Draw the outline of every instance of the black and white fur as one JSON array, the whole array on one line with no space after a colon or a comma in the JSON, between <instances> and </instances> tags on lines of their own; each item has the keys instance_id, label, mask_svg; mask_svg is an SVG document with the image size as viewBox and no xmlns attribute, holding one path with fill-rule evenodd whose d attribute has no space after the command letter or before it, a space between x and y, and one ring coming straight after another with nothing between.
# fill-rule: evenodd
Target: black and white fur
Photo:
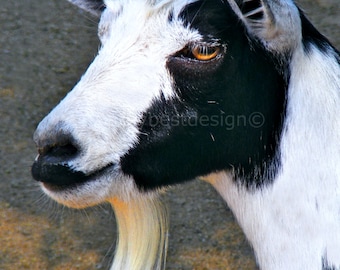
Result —
<instances>
[{"instance_id":1,"label":"black and white fur","mask_svg":"<svg viewBox=\"0 0 340 270\"><path fill-rule=\"evenodd\" d=\"M163 208L156 197L168 186L200 177L213 185L229 205L254 249L259 267L266 270L306 269L340 269L340 81L339 54L311 24L291 0L73 0L72 2L100 17L99 32L101 47L97 56L77 85L51 113L40 123L34 137L40 153L32 166L33 177L42 183L43 190L55 200L70 207L81 208L109 201L115 210L120 233L115 259L111 269L159 269L165 265L167 221ZM197 47L219 52L209 61L196 59L191 50ZM248 120L229 127L224 124L228 116Z\"/></svg>"}]
</instances>

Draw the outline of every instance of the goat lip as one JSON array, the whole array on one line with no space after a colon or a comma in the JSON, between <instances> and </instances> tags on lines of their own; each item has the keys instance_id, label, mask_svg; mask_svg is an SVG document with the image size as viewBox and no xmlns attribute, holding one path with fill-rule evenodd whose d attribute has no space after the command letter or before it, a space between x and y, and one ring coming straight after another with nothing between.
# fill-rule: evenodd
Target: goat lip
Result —
<instances>
[{"instance_id":1,"label":"goat lip","mask_svg":"<svg viewBox=\"0 0 340 270\"><path fill-rule=\"evenodd\" d=\"M107 174L111 167L115 167L114 164L109 164L95 171L86 174L83 172L75 170L65 164L51 164L39 162L39 159L34 162L31 170L33 178L38 181L42 183L45 188L52 191L60 191L76 187L90 181L94 181L104 175Z\"/></svg>"}]
</instances>

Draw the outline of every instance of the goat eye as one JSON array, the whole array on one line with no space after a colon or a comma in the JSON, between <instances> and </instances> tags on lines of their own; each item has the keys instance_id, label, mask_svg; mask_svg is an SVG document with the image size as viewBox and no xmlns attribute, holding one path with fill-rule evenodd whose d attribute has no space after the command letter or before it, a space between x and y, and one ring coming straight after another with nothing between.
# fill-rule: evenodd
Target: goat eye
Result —
<instances>
[{"instance_id":1,"label":"goat eye","mask_svg":"<svg viewBox=\"0 0 340 270\"><path fill-rule=\"evenodd\" d=\"M197 45L199 46L194 46L191 50L192 56L196 59L200 61L208 61L213 59L218 55L220 51L220 47L214 46L216 47L212 47L203 45Z\"/></svg>"},{"instance_id":2,"label":"goat eye","mask_svg":"<svg viewBox=\"0 0 340 270\"><path fill-rule=\"evenodd\" d=\"M222 44L217 42L206 43L200 42L202 43L190 43L186 45L186 46L169 57L169 63L177 66L178 67L180 66L187 70L199 68L202 70L203 66L208 67L211 71L215 67L219 66L226 53L226 44Z\"/></svg>"}]
</instances>

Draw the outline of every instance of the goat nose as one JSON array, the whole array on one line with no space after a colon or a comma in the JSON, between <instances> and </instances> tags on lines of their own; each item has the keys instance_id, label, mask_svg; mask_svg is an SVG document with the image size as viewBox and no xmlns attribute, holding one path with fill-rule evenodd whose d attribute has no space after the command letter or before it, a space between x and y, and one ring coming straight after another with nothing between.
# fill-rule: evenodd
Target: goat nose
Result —
<instances>
[{"instance_id":1,"label":"goat nose","mask_svg":"<svg viewBox=\"0 0 340 270\"><path fill-rule=\"evenodd\" d=\"M69 161L76 158L80 151L75 140L71 134L60 129L49 132L44 132L36 131L34 138L35 142L36 142L39 154L34 162L31 170L33 178L38 181L49 184L52 184L56 186L65 186L73 184L77 182L82 182L85 176L82 172L78 172L72 169L68 164Z\"/></svg>"}]
</instances>

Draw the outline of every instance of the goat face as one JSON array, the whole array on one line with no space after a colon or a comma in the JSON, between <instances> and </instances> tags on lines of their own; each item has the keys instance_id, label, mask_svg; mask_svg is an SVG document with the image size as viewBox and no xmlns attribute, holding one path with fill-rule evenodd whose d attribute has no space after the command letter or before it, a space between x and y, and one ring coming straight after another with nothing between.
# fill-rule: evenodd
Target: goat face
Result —
<instances>
[{"instance_id":1,"label":"goat face","mask_svg":"<svg viewBox=\"0 0 340 270\"><path fill-rule=\"evenodd\" d=\"M99 34L102 45L97 56L77 85L64 99L38 126L34 138L39 150L39 154L32 168L33 177L41 182L45 192L59 202L74 207L83 207L99 203L113 197L127 198L136 194L187 180L219 170L233 169L247 180L249 176L264 175L267 164L275 159L284 110L287 72L285 62L301 38L298 10L288 1L277 1L260 9L259 13L244 15L235 2L178 0L172 1L80 1L72 1L98 14L98 7L104 7L100 13ZM287 18L286 22L281 22L282 11Z\"/></svg>"}]
</instances>

